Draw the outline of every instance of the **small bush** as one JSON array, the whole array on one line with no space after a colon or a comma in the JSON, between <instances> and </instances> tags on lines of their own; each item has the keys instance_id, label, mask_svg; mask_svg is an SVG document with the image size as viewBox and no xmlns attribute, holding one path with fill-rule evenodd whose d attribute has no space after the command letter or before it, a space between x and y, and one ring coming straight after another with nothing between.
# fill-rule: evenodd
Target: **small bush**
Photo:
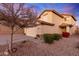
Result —
<instances>
[{"instance_id":1,"label":"small bush","mask_svg":"<svg viewBox=\"0 0 79 59\"><path fill-rule=\"evenodd\" d=\"M52 37L54 40L58 40L62 38L63 37L59 34L54 33L53 35L52 33Z\"/></svg>"},{"instance_id":2,"label":"small bush","mask_svg":"<svg viewBox=\"0 0 79 59\"><path fill-rule=\"evenodd\" d=\"M53 41L52 36L51 34L43 34L43 36L45 43L50 43L50 45Z\"/></svg>"},{"instance_id":3,"label":"small bush","mask_svg":"<svg viewBox=\"0 0 79 59\"><path fill-rule=\"evenodd\" d=\"M45 43L49 43L49 44L53 43L54 40L58 40L62 38L61 37L59 34L43 34L43 36Z\"/></svg>"}]
</instances>

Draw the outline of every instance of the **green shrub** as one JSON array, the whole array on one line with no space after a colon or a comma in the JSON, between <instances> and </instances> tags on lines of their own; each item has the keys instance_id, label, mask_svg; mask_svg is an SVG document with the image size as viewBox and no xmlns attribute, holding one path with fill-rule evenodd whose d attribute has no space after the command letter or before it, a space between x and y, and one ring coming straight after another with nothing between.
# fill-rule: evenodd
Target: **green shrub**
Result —
<instances>
[{"instance_id":1,"label":"green shrub","mask_svg":"<svg viewBox=\"0 0 79 59\"><path fill-rule=\"evenodd\" d=\"M54 33L53 35L52 33L52 37L54 40L58 40L62 38L63 37L59 34Z\"/></svg>"},{"instance_id":2,"label":"green shrub","mask_svg":"<svg viewBox=\"0 0 79 59\"><path fill-rule=\"evenodd\" d=\"M50 34L43 34L43 36L45 43L49 43L49 44L53 43L52 35Z\"/></svg>"},{"instance_id":3,"label":"green shrub","mask_svg":"<svg viewBox=\"0 0 79 59\"><path fill-rule=\"evenodd\" d=\"M49 43L49 44L53 43L54 40L58 40L61 39L61 35L57 34L43 34L43 36L45 43Z\"/></svg>"}]
</instances>

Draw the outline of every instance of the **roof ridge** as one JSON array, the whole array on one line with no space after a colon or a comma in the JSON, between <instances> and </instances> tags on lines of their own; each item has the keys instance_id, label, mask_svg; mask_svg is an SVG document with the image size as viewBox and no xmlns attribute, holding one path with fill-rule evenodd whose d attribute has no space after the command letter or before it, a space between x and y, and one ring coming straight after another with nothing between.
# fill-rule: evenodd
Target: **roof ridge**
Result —
<instances>
[{"instance_id":1,"label":"roof ridge","mask_svg":"<svg viewBox=\"0 0 79 59\"><path fill-rule=\"evenodd\" d=\"M62 15L57 12L58 11L52 10L47 9L43 11L42 12L38 17L39 19L43 13L47 11L49 11L53 12L62 18L64 18Z\"/></svg>"},{"instance_id":2,"label":"roof ridge","mask_svg":"<svg viewBox=\"0 0 79 59\"><path fill-rule=\"evenodd\" d=\"M63 15L70 16L76 21L75 16L71 14L61 14L63 17Z\"/></svg>"},{"instance_id":3,"label":"roof ridge","mask_svg":"<svg viewBox=\"0 0 79 59\"><path fill-rule=\"evenodd\" d=\"M72 14L62 13L64 14L60 14L63 15L74 16Z\"/></svg>"}]
</instances>

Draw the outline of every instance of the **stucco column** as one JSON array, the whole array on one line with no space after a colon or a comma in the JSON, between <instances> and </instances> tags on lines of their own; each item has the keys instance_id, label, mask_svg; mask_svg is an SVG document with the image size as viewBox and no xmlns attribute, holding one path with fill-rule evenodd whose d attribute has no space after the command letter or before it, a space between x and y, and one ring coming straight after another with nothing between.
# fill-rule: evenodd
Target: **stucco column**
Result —
<instances>
[{"instance_id":1,"label":"stucco column","mask_svg":"<svg viewBox=\"0 0 79 59\"><path fill-rule=\"evenodd\" d=\"M25 27L24 29L24 33L26 36L27 31L26 33L27 29Z\"/></svg>"},{"instance_id":2,"label":"stucco column","mask_svg":"<svg viewBox=\"0 0 79 59\"><path fill-rule=\"evenodd\" d=\"M68 25L66 28L66 32L70 32L70 29Z\"/></svg>"}]
</instances>

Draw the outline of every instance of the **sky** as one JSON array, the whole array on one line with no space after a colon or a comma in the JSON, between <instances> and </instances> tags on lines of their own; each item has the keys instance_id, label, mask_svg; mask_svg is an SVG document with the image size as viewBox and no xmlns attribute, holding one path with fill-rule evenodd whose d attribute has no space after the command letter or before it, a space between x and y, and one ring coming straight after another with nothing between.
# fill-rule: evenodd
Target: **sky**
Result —
<instances>
[{"instance_id":1,"label":"sky","mask_svg":"<svg viewBox=\"0 0 79 59\"><path fill-rule=\"evenodd\" d=\"M62 13L66 14L70 14L74 16L75 16L75 17L77 21L78 26L79 24L79 3L30 3L25 5L28 7L34 7L38 13L39 14L43 11L47 9L50 10L55 10L61 14L64 14Z\"/></svg>"}]
</instances>

